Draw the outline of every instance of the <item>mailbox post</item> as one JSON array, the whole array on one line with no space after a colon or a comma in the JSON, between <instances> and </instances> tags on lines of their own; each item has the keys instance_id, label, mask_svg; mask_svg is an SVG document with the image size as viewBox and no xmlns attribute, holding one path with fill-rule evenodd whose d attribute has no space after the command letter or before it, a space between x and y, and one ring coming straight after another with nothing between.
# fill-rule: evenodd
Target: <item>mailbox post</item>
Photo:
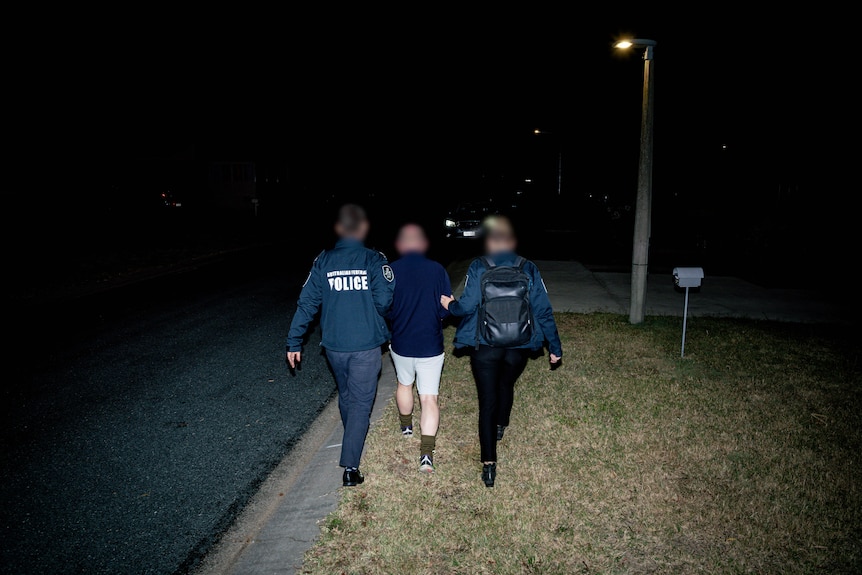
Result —
<instances>
[{"instance_id":1,"label":"mailbox post","mask_svg":"<svg viewBox=\"0 0 862 575\"><path fill-rule=\"evenodd\" d=\"M685 342L689 288L694 287L700 287L702 278L704 277L703 269L699 267L675 267L673 271L675 285L685 289L685 296L684 313L681 350L681 357L684 357Z\"/></svg>"}]
</instances>

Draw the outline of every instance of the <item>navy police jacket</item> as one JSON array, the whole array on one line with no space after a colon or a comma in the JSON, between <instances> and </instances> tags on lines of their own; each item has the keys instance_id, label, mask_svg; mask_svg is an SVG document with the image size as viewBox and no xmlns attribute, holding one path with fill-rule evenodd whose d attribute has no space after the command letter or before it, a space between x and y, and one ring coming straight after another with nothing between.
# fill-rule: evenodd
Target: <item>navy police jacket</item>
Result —
<instances>
[{"instance_id":1,"label":"navy police jacket","mask_svg":"<svg viewBox=\"0 0 862 575\"><path fill-rule=\"evenodd\" d=\"M531 342L518 347L536 350L543 348L546 341L550 353L562 357L561 341L546 288L536 265L531 261L527 261L523 269L531 277L530 303L536 327ZM477 343L477 326L479 306L481 297L479 281L486 268L478 257L471 264L468 270L463 291L459 299L450 303L448 310L454 316L462 318L456 330L454 344L456 348L474 347L478 344L487 345L481 338ZM497 265L514 265L517 255L511 252L493 254L492 258Z\"/></svg>"},{"instance_id":2,"label":"navy police jacket","mask_svg":"<svg viewBox=\"0 0 862 575\"><path fill-rule=\"evenodd\" d=\"M390 332L385 317L392 303L395 283L394 274L386 257L380 252L367 248L358 240L341 238L331 250L325 250L315 259L308 277L303 285L287 338L287 351L301 351L303 340L309 326L319 311L322 335L321 346L328 350L340 352L365 351L381 346L389 340Z\"/></svg>"}]
</instances>

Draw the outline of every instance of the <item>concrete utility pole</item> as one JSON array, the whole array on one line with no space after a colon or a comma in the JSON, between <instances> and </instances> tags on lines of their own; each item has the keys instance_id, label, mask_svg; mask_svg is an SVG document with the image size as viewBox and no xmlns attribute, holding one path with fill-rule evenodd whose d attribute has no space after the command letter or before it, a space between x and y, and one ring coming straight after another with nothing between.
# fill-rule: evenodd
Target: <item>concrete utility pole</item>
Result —
<instances>
[{"instance_id":1,"label":"concrete utility pole","mask_svg":"<svg viewBox=\"0 0 862 575\"><path fill-rule=\"evenodd\" d=\"M561 196L562 167L562 144L559 135L545 130L536 129L532 132L536 135L556 135L557 159L557 195Z\"/></svg>"},{"instance_id":2,"label":"concrete utility pole","mask_svg":"<svg viewBox=\"0 0 862 575\"><path fill-rule=\"evenodd\" d=\"M561 194L561 189L562 167L562 149L558 153L558 163L557 186L557 193L559 197Z\"/></svg>"},{"instance_id":3,"label":"concrete utility pole","mask_svg":"<svg viewBox=\"0 0 862 575\"><path fill-rule=\"evenodd\" d=\"M644 71L640 151L633 243L630 316L630 323L637 324L644 321L647 284L649 244L651 228L653 145L653 114L654 102L653 53L656 42L652 40L636 39L616 43L617 48L644 47Z\"/></svg>"}]
</instances>

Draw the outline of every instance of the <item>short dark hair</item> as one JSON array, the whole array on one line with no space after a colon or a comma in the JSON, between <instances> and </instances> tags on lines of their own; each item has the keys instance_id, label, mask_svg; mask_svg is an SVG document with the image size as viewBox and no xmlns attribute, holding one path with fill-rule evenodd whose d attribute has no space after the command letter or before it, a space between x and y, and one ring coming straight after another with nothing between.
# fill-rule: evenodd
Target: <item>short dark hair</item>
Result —
<instances>
[{"instance_id":1,"label":"short dark hair","mask_svg":"<svg viewBox=\"0 0 862 575\"><path fill-rule=\"evenodd\" d=\"M365 210L360 205L350 203L342 206L339 210L337 218L338 225L342 228L345 233L354 233L358 231L363 224L367 222L367 218Z\"/></svg>"}]
</instances>

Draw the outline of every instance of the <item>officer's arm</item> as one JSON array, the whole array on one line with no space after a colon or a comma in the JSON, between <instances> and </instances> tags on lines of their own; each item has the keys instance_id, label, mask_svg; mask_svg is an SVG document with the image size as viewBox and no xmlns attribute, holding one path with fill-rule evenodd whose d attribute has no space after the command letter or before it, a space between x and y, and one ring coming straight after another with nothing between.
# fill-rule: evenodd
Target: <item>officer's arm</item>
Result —
<instances>
[{"instance_id":1,"label":"officer's arm","mask_svg":"<svg viewBox=\"0 0 862 575\"><path fill-rule=\"evenodd\" d=\"M394 273L386 258L382 254L378 254L378 256L373 258L368 270L373 301L378 313L385 318L391 308L396 280Z\"/></svg>"},{"instance_id":2,"label":"officer's arm","mask_svg":"<svg viewBox=\"0 0 862 575\"><path fill-rule=\"evenodd\" d=\"M469 316L477 310L480 300L480 291L479 278L484 268L481 263L477 260L471 264L468 270L464 289L460 298L451 302L448 307L449 312L456 317L462 317Z\"/></svg>"},{"instance_id":3,"label":"officer's arm","mask_svg":"<svg viewBox=\"0 0 862 575\"><path fill-rule=\"evenodd\" d=\"M303 339L308 327L320 309L322 301L322 275L316 259L306 281L303 286L297 303L297 307L292 320L287 339L287 351L301 351Z\"/></svg>"},{"instance_id":4,"label":"officer's arm","mask_svg":"<svg viewBox=\"0 0 862 575\"><path fill-rule=\"evenodd\" d=\"M538 268L533 265L531 276L533 280L533 286L531 290L531 305L533 316L548 343L550 353L554 354L558 357L562 357L562 353L561 342L553 312L552 306L549 299L547 290Z\"/></svg>"}]
</instances>

